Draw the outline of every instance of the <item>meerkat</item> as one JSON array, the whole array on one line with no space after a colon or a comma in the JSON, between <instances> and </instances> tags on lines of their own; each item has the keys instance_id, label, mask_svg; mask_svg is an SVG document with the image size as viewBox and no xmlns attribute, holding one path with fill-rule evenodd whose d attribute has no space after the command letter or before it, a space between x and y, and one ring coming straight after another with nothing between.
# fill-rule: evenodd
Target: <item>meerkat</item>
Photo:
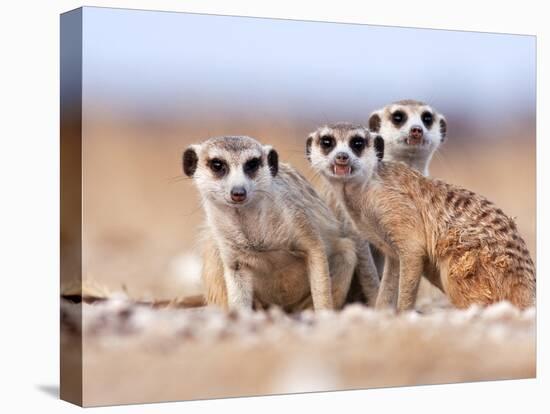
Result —
<instances>
[{"instance_id":1,"label":"meerkat","mask_svg":"<svg viewBox=\"0 0 550 414\"><path fill-rule=\"evenodd\" d=\"M429 176L429 165L433 156L447 137L447 121L444 115L431 106L421 101L410 99L405 99L394 102L372 112L368 119L369 132L373 135L380 135L384 140L385 146L384 159L388 161L400 161L417 170L425 176ZM384 257L376 248L372 248L372 255L380 276L383 272ZM426 281L422 279L420 292L433 298L439 292Z\"/></svg>"},{"instance_id":2,"label":"meerkat","mask_svg":"<svg viewBox=\"0 0 550 414\"><path fill-rule=\"evenodd\" d=\"M368 127L371 135L380 135L384 140L385 146L384 159L388 161L400 161L417 170L427 177L429 174L428 168L434 153L446 139L447 133L447 122L445 117L428 104L415 100L407 99L392 103L372 112L368 121Z\"/></svg>"},{"instance_id":3,"label":"meerkat","mask_svg":"<svg viewBox=\"0 0 550 414\"><path fill-rule=\"evenodd\" d=\"M359 233L351 218L344 207L334 195L330 186L327 182L322 181L319 190L320 196L326 203L338 221L340 222L343 233L354 241L355 245L358 262L353 276L349 293L346 299L346 304L358 302L370 306L374 306L378 293L380 265L375 260L379 260L379 256L374 255L375 251L371 247L368 241L363 237ZM306 156L309 160L309 154L306 150Z\"/></svg>"},{"instance_id":4,"label":"meerkat","mask_svg":"<svg viewBox=\"0 0 550 414\"><path fill-rule=\"evenodd\" d=\"M378 308L397 305L399 311L413 309L422 273L446 294L454 306L462 308L475 304L486 305L504 299L523 309L534 304L536 280L534 266L524 241L519 234L514 221L487 199L468 190L425 176L401 162L383 161L384 141L380 135L372 139L366 127L342 123L322 127L308 137L306 146L311 164L331 185L335 195L342 203L363 235L383 253L386 259L377 304Z\"/></svg>"},{"instance_id":5,"label":"meerkat","mask_svg":"<svg viewBox=\"0 0 550 414\"><path fill-rule=\"evenodd\" d=\"M203 277L206 287L206 302L229 308L279 306L286 311L296 311L311 307L317 310L343 307L357 261L354 242L345 236L340 224L305 178L287 164L279 163L277 151L246 136L228 136L209 139L201 144L191 146L183 153L183 168L186 175L192 178L200 194L206 215L205 245Z\"/></svg>"}]
</instances>

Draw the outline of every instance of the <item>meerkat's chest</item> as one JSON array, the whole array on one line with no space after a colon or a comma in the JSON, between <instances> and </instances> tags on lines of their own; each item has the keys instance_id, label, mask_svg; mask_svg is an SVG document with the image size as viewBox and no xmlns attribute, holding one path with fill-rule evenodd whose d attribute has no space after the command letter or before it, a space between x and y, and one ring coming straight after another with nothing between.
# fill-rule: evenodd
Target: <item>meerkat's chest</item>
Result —
<instances>
[{"instance_id":1,"label":"meerkat's chest","mask_svg":"<svg viewBox=\"0 0 550 414\"><path fill-rule=\"evenodd\" d=\"M235 226L229 233L229 239L234 248L240 250L244 253L255 254L260 254L289 249L289 238L282 234L281 229L275 225L259 221L248 221Z\"/></svg>"},{"instance_id":2,"label":"meerkat's chest","mask_svg":"<svg viewBox=\"0 0 550 414\"><path fill-rule=\"evenodd\" d=\"M242 252L248 252L252 254L255 252L260 253L265 252L270 250L274 247L270 240L257 232L246 232L246 231L235 231L230 239L233 248Z\"/></svg>"},{"instance_id":3,"label":"meerkat's chest","mask_svg":"<svg viewBox=\"0 0 550 414\"><path fill-rule=\"evenodd\" d=\"M298 259L303 259L303 254L293 246L293 238L288 233L288 225L284 224L274 213L268 216L250 214L232 217L228 220L220 222L221 233L219 233L224 241L224 245L232 251L232 255L238 258L239 262L248 267L256 273L269 272L278 267L287 265Z\"/></svg>"},{"instance_id":4,"label":"meerkat's chest","mask_svg":"<svg viewBox=\"0 0 550 414\"><path fill-rule=\"evenodd\" d=\"M344 198L348 213L361 235L367 239L373 245L386 254L390 254L395 250L390 237L388 230L384 224L383 217L383 212L380 212L378 207L364 198L345 194Z\"/></svg>"}]
</instances>

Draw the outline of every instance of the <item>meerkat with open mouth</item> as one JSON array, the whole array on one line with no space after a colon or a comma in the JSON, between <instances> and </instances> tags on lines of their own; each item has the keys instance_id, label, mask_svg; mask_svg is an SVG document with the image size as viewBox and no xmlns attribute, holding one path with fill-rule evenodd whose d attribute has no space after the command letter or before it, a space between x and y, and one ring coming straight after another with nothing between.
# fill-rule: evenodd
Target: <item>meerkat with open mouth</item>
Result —
<instances>
[{"instance_id":1,"label":"meerkat with open mouth","mask_svg":"<svg viewBox=\"0 0 550 414\"><path fill-rule=\"evenodd\" d=\"M385 266L376 307L396 306L399 311L413 309L422 274L443 291L456 307L466 307L472 304L485 305L506 299L522 309L534 304L536 282L534 266L524 241L519 234L514 221L487 199L470 191L425 176L401 162L383 161L384 141L382 137L372 138L367 128L361 126L341 123L321 127L307 139L306 150L312 167L324 177L330 185L336 198L340 200L363 236L385 255Z\"/></svg>"},{"instance_id":2,"label":"meerkat with open mouth","mask_svg":"<svg viewBox=\"0 0 550 414\"><path fill-rule=\"evenodd\" d=\"M252 138L241 136L230 136L210 139L199 145L192 145L183 154L183 166L185 174L193 179L202 199L206 217L203 277L206 287L206 302L226 308L279 306L286 311L298 311L306 308L323 309L341 308L344 304L357 261L354 242L345 236L341 225L308 182L289 165L278 162L278 154L272 147L262 145Z\"/></svg>"}]
</instances>

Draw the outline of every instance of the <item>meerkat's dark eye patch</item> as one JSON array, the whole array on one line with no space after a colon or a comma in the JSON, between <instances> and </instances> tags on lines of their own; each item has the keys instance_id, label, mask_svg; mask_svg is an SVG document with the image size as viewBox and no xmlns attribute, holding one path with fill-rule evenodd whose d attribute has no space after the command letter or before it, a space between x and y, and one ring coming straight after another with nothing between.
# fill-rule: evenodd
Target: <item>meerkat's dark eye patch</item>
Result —
<instances>
[{"instance_id":1,"label":"meerkat's dark eye patch","mask_svg":"<svg viewBox=\"0 0 550 414\"><path fill-rule=\"evenodd\" d=\"M376 155L379 160L382 160L384 156L384 149L385 145L384 140L381 135L377 135L374 139L374 147Z\"/></svg>"},{"instance_id":2,"label":"meerkat's dark eye patch","mask_svg":"<svg viewBox=\"0 0 550 414\"><path fill-rule=\"evenodd\" d=\"M256 173L262 164L261 158L255 157L257 158L252 158L245 162L243 169L244 171L247 175L252 176Z\"/></svg>"},{"instance_id":3,"label":"meerkat's dark eye patch","mask_svg":"<svg viewBox=\"0 0 550 414\"><path fill-rule=\"evenodd\" d=\"M335 147L336 141L334 137L330 135L322 135L319 140L319 144L324 153L326 154L328 153Z\"/></svg>"},{"instance_id":4,"label":"meerkat's dark eye patch","mask_svg":"<svg viewBox=\"0 0 550 414\"><path fill-rule=\"evenodd\" d=\"M391 119L392 123L396 126L400 126L404 124L407 120L407 116L405 112L401 110L397 110L391 114Z\"/></svg>"},{"instance_id":5,"label":"meerkat's dark eye patch","mask_svg":"<svg viewBox=\"0 0 550 414\"><path fill-rule=\"evenodd\" d=\"M214 158L208 161L208 165L209 167L216 177L220 178L226 175L229 169L228 165L227 164L224 160L218 158Z\"/></svg>"},{"instance_id":6,"label":"meerkat's dark eye patch","mask_svg":"<svg viewBox=\"0 0 550 414\"><path fill-rule=\"evenodd\" d=\"M359 156L362 152L367 144L366 139L359 135L355 135L350 139L349 144L350 147L355 154Z\"/></svg>"},{"instance_id":7,"label":"meerkat's dark eye patch","mask_svg":"<svg viewBox=\"0 0 550 414\"><path fill-rule=\"evenodd\" d=\"M431 127L433 123L433 114L428 111L426 111L422 113L421 117L422 121L424 124L428 129L431 128Z\"/></svg>"},{"instance_id":8,"label":"meerkat's dark eye patch","mask_svg":"<svg viewBox=\"0 0 550 414\"><path fill-rule=\"evenodd\" d=\"M311 161L311 148L313 140L313 139L311 136L307 138L306 143L306 155L307 159Z\"/></svg>"},{"instance_id":9,"label":"meerkat's dark eye patch","mask_svg":"<svg viewBox=\"0 0 550 414\"><path fill-rule=\"evenodd\" d=\"M440 119L440 123L439 121L440 126L441 142L442 142L446 139L447 131L447 123L444 119Z\"/></svg>"}]
</instances>

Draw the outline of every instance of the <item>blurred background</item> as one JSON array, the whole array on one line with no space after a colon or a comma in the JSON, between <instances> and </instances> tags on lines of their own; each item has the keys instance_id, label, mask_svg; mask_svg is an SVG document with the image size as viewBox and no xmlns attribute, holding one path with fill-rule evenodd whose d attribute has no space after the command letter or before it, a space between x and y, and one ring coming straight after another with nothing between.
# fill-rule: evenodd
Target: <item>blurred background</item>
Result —
<instances>
[{"instance_id":1,"label":"blurred background","mask_svg":"<svg viewBox=\"0 0 550 414\"><path fill-rule=\"evenodd\" d=\"M409 98L425 101L446 115L449 125L448 140L434 158L430 169L431 175L481 193L500 206L509 216L514 216L534 258L535 252L535 37L525 36L250 18L94 8L83 9L83 199L84 283L100 286L112 292L124 291L132 298L169 299L200 292L200 261L197 243L199 227L204 218L193 182L182 177L181 154L188 145L216 135L243 134L276 146L282 160L296 166L306 177L313 178L304 156L305 136L322 123L341 121L366 123L370 112L392 101Z\"/></svg>"}]
</instances>

